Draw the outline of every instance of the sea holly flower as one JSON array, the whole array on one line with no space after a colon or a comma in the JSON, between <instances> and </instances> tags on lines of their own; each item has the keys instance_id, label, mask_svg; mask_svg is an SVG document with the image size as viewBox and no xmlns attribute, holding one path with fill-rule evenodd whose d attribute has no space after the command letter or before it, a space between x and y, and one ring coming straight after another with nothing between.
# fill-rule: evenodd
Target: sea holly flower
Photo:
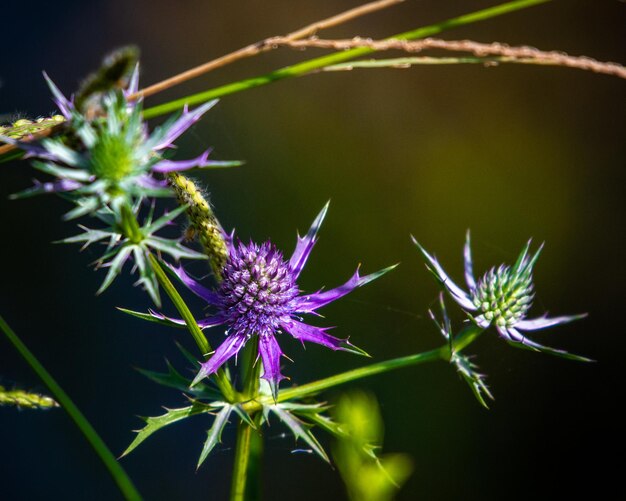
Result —
<instances>
[{"instance_id":1,"label":"sea holly flower","mask_svg":"<svg viewBox=\"0 0 626 501\"><path fill-rule=\"evenodd\" d=\"M585 317L585 314L549 318L545 315L534 319L526 318L534 297L534 287L532 277L533 269L544 245L541 245L533 255L529 254L531 240L528 241L513 266L502 265L497 268L492 268L477 281L474 276L470 243L470 234L468 230L464 250L465 279L468 288L467 292L456 285L443 269L435 257L431 256L419 243L416 239L412 238L427 262L427 267L445 288L453 299L462 307L476 324L485 330L493 325L501 336L512 345L580 361L590 360L564 351L544 346L528 338L524 333L571 322Z\"/></svg>"},{"instance_id":2,"label":"sea holly flower","mask_svg":"<svg viewBox=\"0 0 626 501\"><path fill-rule=\"evenodd\" d=\"M122 228L123 224L118 222L114 212L106 207L95 213L96 217L108 226L98 229L94 229L80 225L82 233L59 241L59 243L83 243L81 250L97 242L106 242L106 247L104 253L95 263L95 268L103 268L108 270L101 286L96 294L104 292L121 272L127 261L133 261L138 271L139 279L136 285L141 285L157 306L161 305L157 278L152 268L149 264L149 256L151 252L167 254L177 261L183 258L188 259L206 259L205 255L183 246L178 239L171 239L155 235L158 231L169 225L186 210L184 205L153 220L154 205L143 221L143 227L136 224L129 228ZM134 214L139 212L140 208L138 203L126 217L132 224L136 219Z\"/></svg>"},{"instance_id":3,"label":"sea holly flower","mask_svg":"<svg viewBox=\"0 0 626 501\"><path fill-rule=\"evenodd\" d=\"M272 393L276 398L279 382L284 378L280 370L280 358L283 353L276 337L284 332L302 342L313 342L335 350L342 350L360 354L366 354L346 339L338 338L328 334L329 327L318 327L303 323L302 314L316 314L318 309L383 275L395 266L361 277L358 270L346 283L334 289L307 294L301 294L297 281L317 240L317 235L328 208L328 203L316 218L305 237L298 237L296 248L289 260L269 241L259 245L255 243L234 243L230 237L226 239L228 248L228 257L222 273L222 280L216 290L209 289L192 278L180 267L171 267L184 285L215 309L215 315L199 321L200 328L226 325L226 338L209 359L202 364L193 384L214 373L228 360L236 356L253 335L259 338L259 352L263 367L263 377L271 385ZM178 324L184 324L183 320L169 319L157 313L152 313L153 319Z\"/></svg>"},{"instance_id":4,"label":"sea holly flower","mask_svg":"<svg viewBox=\"0 0 626 501\"><path fill-rule=\"evenodd\" d=\"M172 194L165 181L157 179L152 174L182 171L198 167L221 167L239 164L236 162L216 162L208 160L210 148L194 159L175 161L166 158L165 152L173 147L174 141L200 119L217 101L211 101L191 111L185 108L182 115L170 119L150 133L142 118L142 101L129 102L126 97L137 89L137 69L126 91L112 89L100 97L102 112L93 117L82 112L62 94L53 82L45 75L56 104L66 121L66 135L34 141L21 141L0 135L0 141L12 144L25 151L28 156L36 158L32 165L37 169L54 177L54 181L45 183L36 181L35 186L17 195L22 197L51 192L76 194L77 208L69 213L66 218L78 217L94 211L118 198L123 198L130 202L138 198L148 196L171 196Z\"/></svg>"}]
</instances>

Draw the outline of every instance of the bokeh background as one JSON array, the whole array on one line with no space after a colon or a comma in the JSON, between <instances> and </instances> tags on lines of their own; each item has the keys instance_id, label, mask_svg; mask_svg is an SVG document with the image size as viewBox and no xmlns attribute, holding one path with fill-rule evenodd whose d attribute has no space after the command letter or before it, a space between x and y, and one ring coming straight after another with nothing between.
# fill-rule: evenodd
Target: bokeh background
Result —
<instances>
[{"instance_id":1,"label":"bokeh background","mask_svg":"<svg viewBox=\"0 0 626 501\"><path fill-rule=\"evenodd\" d=\"M534 314L590 312L587 320L535 335L539 341L598 359L596 364L580 364L511 348L490 331L472 347L496 397L489 412L480 407L453 369L442 363L405 369L351 385L377 394L386 424L385 451L411 454L416 471L397 499L499 499L554 498L620 486L619 465L609 460L602 451L621 451L622 433L619 405L623 399L624 165L624 82L615 78L561 68L452 66L323 74L281 82L225 98L179 144L182 158L213 144L216 158L246 160L242 169L199 173L224 224L244 238L271 239L290 253L297 228L303 231L327 199L332 199L330 213L300 285L309 290L342 282L360 261L367 272L401 261L399 270L325 309L326 323L339 326L335 334L350 337L379 360L429 349L442 342L425 315L438 290L408 238L414 233L460 282L462 275L462 245L466 227L473 230L476 271L513 260L528 237L547 244L536 270L537 297ZM10 203L7 196L28 186L33 173L26 163L0 165L1 278L0 311L75 400L116 454L125 449L141 423L136 415L155 415L185 403L179 393L153 385L134 368L163 369L165 357L185 368L173 342L178 340L193 348L183 334L125 317L114 306L143 310L151 305L127 274L100 298L93 295L104 275L87 268L97 254L50 242L76 233L75 225L59 222L67 204L50 196ZM35 116L54 110L40 71L44 69L69 94L108 50L127 43L138 43L143 53L142 81L145 85L264 37L286 32L358 4L355 0L271 1L66 0L55 2L3 2L0 114ZM104 469L63 411L31 412L0 408L0 457L3 499L117 499L119 495ZM580 0L548 4L443 34L447 38L507 42L624 62L626 4L616 1ZM146 499L226 499L232 458L233 430L197 473L194 468L209 421L199 416L159 432L122 462ZM264 488L266 500L345 499L338 473L311 455L290 453L295 445L278 424L267 431ZM385 36L491 5L494 1L411 1L328 32L328 36ZM284 368L295 382L304 382L364 364L361 358L283 340L287 354L296 361ZM151 105L317 55L283 50L217 72L149 100ZM45 389L5 340L0 338L0 383L41 391ZM326 394L331 403L348 386Z\"/></svg>"}]
</instances>

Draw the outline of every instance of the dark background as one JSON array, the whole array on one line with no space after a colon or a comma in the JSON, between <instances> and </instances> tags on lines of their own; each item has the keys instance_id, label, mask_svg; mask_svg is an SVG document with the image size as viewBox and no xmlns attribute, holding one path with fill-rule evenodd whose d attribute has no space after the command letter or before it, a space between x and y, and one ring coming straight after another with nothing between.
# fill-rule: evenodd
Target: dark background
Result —
<instances>
[{"instance_id":1,"label":"dark background","mask_svg":"<svg viewBox=\"0 0 626 501\"><path fill-rule=\"evenodd\" d=\"M624 81L570 69L525 66L453 66L324 74L282 82L225 98L180 143L180 158L191 157L207 145L215 146L215 158L247 160L241 169L201 174L224 225L258 241L270 237L289 254L298 228L303 232L326 200L332 198L331 210L300 284L306 291L341 283L361 261L365 273L401 261L399 270L324 310L325 322L381 360L436 347L441 341L424 314L438 292L408 237L414 233L461 283L464 229L472 227L476 272L514 259L528 236L547 243L534 275L538 294L533 314L590 312L587 320L534 335L538 341L598 359L586 365L510 348L491 330L472 347L496 397L489 412L481 408L451 368L443 364L409 368L353 384L376 393L386 422L385 451L410 453L416 470L398 499L515 499L559 497L621 488L619 466L601 451L623 449L619 404L623 398L623 254ZM87 268L97 254L50 242L76 233L75 225L59 221L67 203L50 196L9 203L7 196L28 186L33 173L26 163L0 165L1 263L0 311L73 398L117 455L126 447L141 424L135 415L155 415L185 403L180 395L146 381L133 367L162 369L165 356L184 367L173 340L189 341L183 333L125 318L114 306L144 310L150 303L127 274L100 298L93 295L104 275ZM143 50L142 83L148 84L266 36L283 33L358 4L354 1L110 1L3 2L0 113L36 116L54 110L40 71L44 69L68 95L109 49L132 41ZM1 499L115 499L120 495L91 450L62 410L39 412L0 408ZM624 63L626 5L617 1L557 1L443 34L445 38L525 44ZM233 431L196 474L195 466L209 421L199 416L160 431L122 462L146 499L226 499L232 459ZM293 441L277 425L266 433L265 499L344 499L338 474L312 455L292 455ZM412 1L328 32L328 36L385 36L492 5L495 1L432 1ZM361 365L364 359L311 346L306 351L283 337L283 347L295 362L284 369L294 382L304 382ZM283 50L222 70L149 100L150 105L317 55ZM8 343L0 338L1 384L46 391ZM343 387L326 395L331 401Z\"/></svg>"}]
</instances>

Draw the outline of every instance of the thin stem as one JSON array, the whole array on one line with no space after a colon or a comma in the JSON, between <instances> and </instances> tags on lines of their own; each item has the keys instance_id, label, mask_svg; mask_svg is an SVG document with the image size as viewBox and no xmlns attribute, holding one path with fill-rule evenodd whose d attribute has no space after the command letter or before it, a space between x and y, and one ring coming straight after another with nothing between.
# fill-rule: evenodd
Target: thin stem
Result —
<instances>
[{"instance_id":1,"label":"thin stem","mask_svg":"<svg viewBox=\"0 0 626 501\"><path fill-rule=\"evenodd\" d=\"M459 352L463 350L477 339L484 331L486 330L471 322L467 327L460 332L454 339L453 346L454 351Z\"/></svg>"},{"instance_id":2,"label":"thin stem","mask_svg":"<svg viewBox=\"0 0 626 501\"><path fill-rule=\"evenodd\" d=\"M350 382L361 378L368 377L403 367L441 360L448 360L448 347L446 346L426 352L384 361L376 363L339 374L310 383L288 389L279 393L277 401L280 402L313 394L332 387Z\"/></svg>"},{"instance_id":3,"label":"thin stem","mask_svg":"<svg viewBox=\"0 0 626 501\"><path fill-rule=\"evenodd\" d=\"M230 53L193 68L143 89L128 98L132 99L151 96L219 68L245 58L251 57L276 48L272 42L275 37L271 37L249 45ZM345 23L356 18L403 2L405 0L378 0L346 11L326 19L315 22L289 34L284 39L295 40L311 36L319 31Z\"/></svg>"},{"instance_id":4,"label":"thin stem","mask_svg":"<svg viewBox=\"0 0 626 501\"><path fill-rule=\"evenodd\" d=\"M151 118L163 115L182 108L186 105L193 105L205 102L213 99L260 86L282 79L305 75L324 67L351 60L372 53L373 50L366 48L356 48L312 59L290 66L282 68L261 76L251 78L228 84L153 107L144 110L144 118ZM449 29L492 18L525 8L545 3L552 0L516 0L461 16L428 26L395 35L389 38L409 40L417 39L435 35Z\"/></svg>"},{"instance_id":5,"label":"thin stem","mask_svg":"<svg viewBox=\"0 0 626 501\"><path fill-rule=\"evenodd\" d=\"M281 402L300 398L323 391L323 390L359 379L379 374L400 368L441 360L448 362L450 358L450 348L448 344L439 348L425 352L375 363L370 365L345 372L316 381L284 390L279 393L277 402ZM468 346L478 338L485 330L472 323L470 324L457 335L454 341L454 347L456 351L460 351ZM263 396L254 401L247 402L243 406L247 412L254 412L261 409L263 405L270 405L274 403L272 397Z\"/></svg>"},{"instance_id":6,"label":"thin stem","mask_svg":"<svg viewBox=\"0 0 626 501\"><path fill-rule=\"evenodd\" d=\"M233 472L230 501L244 501L245 497L251 448L252 428L249 424L242 420L238 425L237 440ZM259 385L260 363L257 363L258 349L259 338L256 336L249 344L249 349L244 385L244 394L245 398L255 400L258 395Z\"/></svg>"},{"instance_id":7,"label":"thin stem","mask_svg":"<svg viewBox=\"0 0 626 501\"><path fill-rule=\"evenodd\" d=\"M149 258L151 266L154 271L158 281L178 311L185 321L188 329L195 341L203 356L207 356L212 350L210 345L207 339L195 320L190 310L178 292L169 279L155 256L150 253ZM230 403L236 400L236 393L224 371L220 368L215 375L216 383L224 396Z\"/></svg>"},{"instance_id":8,"label":"thin stem","mask_svg":"<svg viewBox=\"0 0 626 501\"><path fill-rule=\"evenodd\" d=\"M260 501L261 497L262 483L261 465L263 457L264 448L263 437L259 432L251 433L249 460L247 472L247 476L246 501ZM255 417L255 423L258 429L261 425L260 422L262 417L262 413L258 413Z\"/></svg>"},{"instance_id":9,"label":"thin stem","mask_svg":"<svg viewBox=\"0 0 626 501\"><path fill-rule=\"evenodd\" d=\"M282 402L307 396L320 392L326 389L360 379L403 367L441 360L447 361L449 357L449 346L445 345L437 349L416 354L375 363L367 366L355 369L313 382L280 391L277 398L277 402ZM262 396L253 401L246 402L242 407L248 412L255 412L262 409L263 405L271 405L275 403L271 396Z\"/></svg>"},{"instance_id":10,"label":"thin stem","mask_svg":"<svg viewBox=\"0 0 626 501\"><path fill-rule=\"evenodd\" d=\"M250 446L252 429L245 421L240 421L237 432L237 439L231 489L230 501L245 501L245 493L248 465L250 454Z\"/></svg>"},{"instance_id":11,"label":"thin stem","mask_svg":"<svg viewBox=\"0 0 626 501\"><path fill-rule=\"evenodd\" d=\"M499 42L489 43L483 43L470 40L445 40L430 38L414 41L397 39L375 40L356 37L351 39L328 39L310 38L303 40L277 39L274 43L278 46L284 46L296 49L315 48L342 50L363 47L376 51L399 50L407 52L419 52L431 49L437 49L458 52L467 52L482 58L486 56L499 57L505 62L522 62L573 68L603 74L615 76L626 80L626 68L618 63L603 62L584 56L571 56L562 52L540 50L536 48L527 46L511 46Z\"/></svg>"},{"instance_id":12,"label":"thin stem","mask_svg":"<svg viewBox=\"0 0 626 501\"><path fill-rule=\"evenodd\" d=\"M60 405L69 415L104 464L126 500L141 500L141 496L124 470L92 426L70 398L50 374L10 327L0 315L0 328L27 363L39 377L55 398Z\"/></svg>"},{"instance_id":13,"label":"thin stem","mask_svg":"<svg viewBox=\"0 0 626 501\"><path fill-rule=\"evenodd\" d=\"M259 339L256 335L253 340L249 344L250 347L248 365L245 376L246 380L244 390L246 398L253 399L257 397L259 389L260 377L260 370L261 364L258 360L258 347Z\"/></svg>"},{"instance_id":14,"label":"thin stem","mask_svg":"<svg viewBox=\"0 0 626 501\"><path fill-rule=\"evenodd\" d=\"M128 204L123 204L121 208L121 214L120 229L125 236L132 242L136 244L141 242L145 236L142 233L136 217Z\"/></svg>"}]
</instances>

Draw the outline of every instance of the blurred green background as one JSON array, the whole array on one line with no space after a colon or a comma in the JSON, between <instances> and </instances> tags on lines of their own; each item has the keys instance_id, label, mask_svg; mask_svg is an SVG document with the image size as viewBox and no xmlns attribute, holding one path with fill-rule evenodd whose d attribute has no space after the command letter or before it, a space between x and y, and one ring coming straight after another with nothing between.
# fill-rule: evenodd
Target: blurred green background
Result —
<instances>
[{"instance_id":1,"label":"blurred green background","mask_svg":"<svg viewBox=\"0 0 626 501\"><path fill-rule=\"evenodd\" d=\"M325 309L324 325L337 325L336 335L348 336L379 360L429 349L442 342L424 313L436 299L437 288L408 238L415 234L455 278L462 282L462 246L465 229L472 228L476 271L513 260L528 237L547 244L535 273L537 293L533 314L590 312L588 320L536 334L536 340L599 360L588 366L511 348L490 331L473 348L496 398L490 411L483 410L450 366L443 364L406 369L352 385L377 393L386 425L385 451L411 454L416 470L397 499L516 499L561 497L620 486L619 465L609 461L602 451L620 447L622 433L617 404L623 399L624 220L624 81L569 69L522 66L452 66L391 70L366 70L309 76L226 97L180 143L180 158L187 158L212 144L215 158L246 160L241 169L199 174L226 228L236 227L239 237L261 241L269 237L289 254L294 245L296 228L303 232L328 198L332 199L330 214L300 283L306 291L343 282L361 262L366 273L400 261L399 270ZM134 368L163 369L165 358L184 364L172 341L189 341L181 333L127 318L113 307L148 308L149 302L127 274L100 298L93 295L103 277L87 268L97 254L51 243L76 232L75 225L59 222L67 204L50 196L10 203L6 196L29 185L33 172L24 162L0 165L1 278L0 311L76 401L117 455L127 446L140 422L136 416L161 414L161 406L184 406L182 396L148 382ZM101 1L4 2L0 102L0 114L38 116L54 109L40 72L43 68L68 95L111 48L134 42L143 49L142 83L148 84L267 36L284 33L358 4L355 0L189 1ZM31 412L0 408L1 499L116 499L118 494L106 472L62 411ZM625 63L626 4L616 1L581 0L556 2L445 33L444 38L526 44ZM226 499L232 460L233 431L196 474L195 465L209 423L199 416L158 433L122 462L147 499ZM267 431L264 488L266 500L344 499L338 473L311 455L290 453L295 444L278 424ZM328 36L385 36L493 5L496 1L411 1L328 32ZM364 364L364 359L282 339L283 347L294 362L284 370L297 384ZM148 106L319 54L285 49L219 71L149 100ZM0 338L0 383L43 391L40 383L4 339Z\"/></svg>"}]
</instances>

